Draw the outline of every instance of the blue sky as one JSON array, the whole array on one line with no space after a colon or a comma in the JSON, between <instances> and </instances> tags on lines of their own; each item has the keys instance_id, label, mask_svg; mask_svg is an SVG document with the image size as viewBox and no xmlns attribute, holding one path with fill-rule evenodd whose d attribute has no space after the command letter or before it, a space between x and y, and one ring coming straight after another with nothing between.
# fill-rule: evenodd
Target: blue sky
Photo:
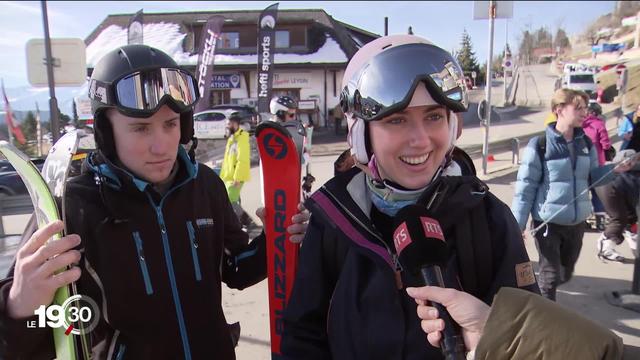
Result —
<instances>
[{"instance_id":1,"label":"blue sky","mask_svg":"<svg viewBox=\"0 0 640 360\"><path fill-rule=\"evenodd\" d=\"M439 1L435 2L367 1L357 2L305 1L280 1L280 9L322 8L336 19L381 35L384 31L384 16L389 16L389 33L406 33L408 26L412 26L414 33L427 38L449 51L458 48L462 32L465 27L471 36L476 54L481 62L485 62L488 51L488 20L472 20L473 1L450 2ZM170 12L202 10L261 9L274 2L256 1L237 2L231 1L157 1L153 2L135 1L118 2L114 1L53 1L48 3L50 33L52 37L73 37L85 39L108 14L133 13L140 9L146 12ZM43 31L40 1L0 1L0 78L4 78L6 87L17 87L28 86L25 61L25 43L32 38L43 38ZM508 38L512 49L516 48L520 33L527 28L535 29L546 25L554 34L559 24L571 34L582 32L590 21L614 9L615 1L585 1L581 2L563 1L515 1L514 6L514 17L508 21ZM503 51L505 40L505 19L496 20L494 53Z\"/></svg>"}]
</instances>

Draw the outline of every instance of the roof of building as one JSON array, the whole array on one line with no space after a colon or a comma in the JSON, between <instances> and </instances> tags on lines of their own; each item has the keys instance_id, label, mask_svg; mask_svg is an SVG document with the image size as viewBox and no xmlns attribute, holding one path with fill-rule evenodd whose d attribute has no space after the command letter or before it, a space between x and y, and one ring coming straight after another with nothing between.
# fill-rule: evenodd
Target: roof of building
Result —
<instances>
[{"instance_id":1,"label":"roof of building","mask_svg":"<svg viewBox=\"0 0 640 360\"><path fill-rule=\"evenodd\" d=\"M362 45L380 36L336 20L321 9L304 9L302 10L278 10L277 25L311 23L306 50L293 51L276 49L274 62L281 64L345 64ZM188 12L144 13L144 43L160 49L169 54L181 65L196 66L198 54L185 50L185 40L193 26L205 23L208 18L214 15L220 15L226 18L225 24L241 25L246 24L256 24L262 10L245 10L241 11L208 11ZM91 68L106 52L127 44L127 25L134 14L114 14L106 17L85 40L87 47L87 66ZM215 55L215 65L249 65L257 63L257 52L253 49L230 52L218 49Z\"/></svg>"}]
</instances>

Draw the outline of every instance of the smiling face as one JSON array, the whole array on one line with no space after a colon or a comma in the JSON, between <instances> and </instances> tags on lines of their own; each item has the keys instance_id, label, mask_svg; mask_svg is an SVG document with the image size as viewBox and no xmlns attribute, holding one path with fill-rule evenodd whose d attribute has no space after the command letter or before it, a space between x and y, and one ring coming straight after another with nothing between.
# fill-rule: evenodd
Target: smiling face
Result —
<instances>
[{"instance_id":1,"label":"smiling face","mask_svg":"<svg viewBox=\"0 0 640 360\"><path fill-rule=\"evenodd\" d=\"M161 109L149 118L135 118L124 115L112 108L108 110L107 115L112 125L116 151L118 158L126 168L139 178L154 184L161 183L167 179L176 161L180 137L180 115L175 112L165 105Z\"/></svg>"},{"instance_id":2,"label":"smiling face","mask_svg":"<svg viewBox=\"0 0 640 360\"><path fill-rule=\"evenodd\" d=\"M408 107L402 111L369 123L372 149L377 161L378 169L382 178L390 180L408 189L418 189L428 185L438 168L442 164L450 145L448 118L448 111L445 107L435 103L422 84L416 90Z\"/></svg>"}]
</instances>

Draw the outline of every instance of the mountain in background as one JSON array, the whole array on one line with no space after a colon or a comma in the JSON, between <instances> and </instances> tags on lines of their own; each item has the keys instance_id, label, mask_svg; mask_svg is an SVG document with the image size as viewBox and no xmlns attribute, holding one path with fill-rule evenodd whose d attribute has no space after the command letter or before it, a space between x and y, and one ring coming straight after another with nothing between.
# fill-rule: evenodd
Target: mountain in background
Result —
<instances>
[{"instance_id":1,"label":"mountain in background","mask_svg":"<svg viewBox=\"0 0 640 360\"><path fill-rule=\"evenodd\" d=\"M48 88L38 88L25 86L21 87L6 88L6 93L12 110L15 114L15 118L20 122L24 117L28 111L33 111L35 115L36 101L41 114L42 121L48 121L49 115L49 92ZM73 100L80 92L81 87L59 87L54 90L61 112L72 117L73 113ZM4 123L4 102L0 100L0 123Z\"/></svg>"}]
</instances>

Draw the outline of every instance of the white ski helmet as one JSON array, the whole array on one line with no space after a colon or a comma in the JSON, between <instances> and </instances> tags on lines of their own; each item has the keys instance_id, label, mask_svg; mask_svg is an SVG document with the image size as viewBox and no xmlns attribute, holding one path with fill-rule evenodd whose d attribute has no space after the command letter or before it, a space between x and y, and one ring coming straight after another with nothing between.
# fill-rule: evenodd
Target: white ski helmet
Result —
<instances>
[{"instance_id":1,"label":"white ski helmet","mask_svg":"<svg viewBox=\"0 0 640 360\"><path fill-rule=\"evenodd\" d=\"M371 148L366 123L370 121L374 121L402 110L408 106L415 90L420 83L424 83L429 94L437 103L443 105L449 109L450 150L454 147L456 139L459 135L458 127L461 117L458 113L466 111L468 106L466 88L462 71L456 60L449 53L423 38L415 35L392 35L379 38L366 44L353 56L345 70L342 81L342 89L340 102L348 124L348 141L351 147L351 151L359 163L367 164L371 157Z\"/></svg>"},{"instance_id":2,"label":"white ski helmet","mask_svg":"<svg viewBox=\"0 0 640 360\"><path fill-rule=\"evenodd\" d=\"M271 114L276 115L280 119L284 121L285 119L285 114L291 109L297 109L297 102L291 97L286 95L282 95L284 96L275 97L271 100L270 105L270 110Z\"/></svg>"}]
</instances>

